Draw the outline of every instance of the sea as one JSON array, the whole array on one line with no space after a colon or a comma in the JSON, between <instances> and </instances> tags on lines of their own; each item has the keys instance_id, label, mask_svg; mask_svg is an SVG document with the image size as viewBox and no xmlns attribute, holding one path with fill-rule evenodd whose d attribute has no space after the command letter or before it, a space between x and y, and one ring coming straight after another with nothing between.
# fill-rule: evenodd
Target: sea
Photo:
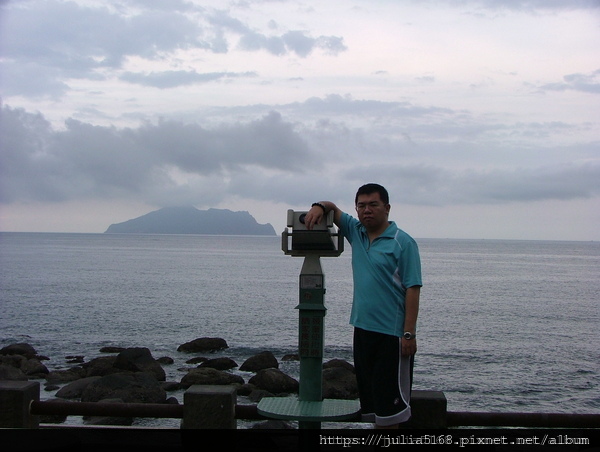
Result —
<instances>
[{"instance_id":1,"label":"sea","mask_svg":"<svg viewBox=\"0 0 600 452\"><path fill-rule=\"evenodd\" d=\"M155 358L170 357L175 363L164 366L168 381L179 381L193 365L185 363L193 356L176 350L179 345L201 337L225 338L229 348L207 357L228 356L240 365L250 356L268 349L280 360L280 369L298 379L299 362L281 360L284 355L298 353L299 277L304 258L285 255L278 236L160 235L130 234L18 233L1 232L0 239L0 347L17 342L27 342L49 360L42 361L50 371L72 367L69 357L83 355L85 362L102 355L102 347L147 347ZM421 294L413 389L443 391L448 401L448 411L558 413L600 413L600 242L442 239L417 239L421 255L424 285ZM352 362L352 328L349 322L352 295L351 252L349 244L340 256L320 258L325 280L324 360L341 359ZM178 428L179 419L135 419L134 426ZM57 390L46 390L41 379L41 400L53 399ZM77 425L83 422L79 416L69 416L65 425ZM252 373L232 370L248 381ZM183 401L183 391L167 394Z\"/></svg>"}]
</instances>

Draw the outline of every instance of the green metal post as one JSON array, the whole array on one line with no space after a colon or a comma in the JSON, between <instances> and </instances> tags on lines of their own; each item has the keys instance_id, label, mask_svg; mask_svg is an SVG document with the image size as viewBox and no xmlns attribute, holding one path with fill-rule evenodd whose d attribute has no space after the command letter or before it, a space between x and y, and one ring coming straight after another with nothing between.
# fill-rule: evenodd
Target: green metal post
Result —
<instances>
[{"instance_id":1,"label":"green metal post","mask_svg":"<svg viewBox=\"0 0 600 452\"><path fill-rule=\"evenodd\" d=\"M299 331L299 348L300 368L299 401L322 401L322 367L324 344L324 318L326 311L324 302L325 288L324 276L321 266L319 254L306 254L300 275L299 288ZM300 422L300 428L320 428L320 422Z\"/></svg>"}]
</instances>

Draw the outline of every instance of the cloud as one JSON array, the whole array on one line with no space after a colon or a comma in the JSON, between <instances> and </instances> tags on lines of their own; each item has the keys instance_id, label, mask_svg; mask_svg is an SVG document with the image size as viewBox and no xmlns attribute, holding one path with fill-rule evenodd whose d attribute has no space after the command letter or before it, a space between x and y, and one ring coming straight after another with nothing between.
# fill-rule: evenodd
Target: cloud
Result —
<instances>
[{"instance_id":1,"label":"cloud","mask_svg":"<svg viewBox=\"0 0 600 452\"><path fill-rule=\"evenodd\" d=\"M562 82L550 83L539 86L539 89L543 91L564 91L571 90L594 94L600 94L600 69L587 74L577 73L565 75Z\"/></svg>"},{"instance_id":2,"label":"cloud","mask_svg":"<svg viewBox=\"0 0 600 452\"><path fill-rule=\"evenodd\" d=\"M209 82L242 77L257 77L257 72L235 73L224 72L214 73L207 73L201 74L193 71L174 71L152 72L147 74L128 72L123 73L120 77L121 80L131 83L163 89Z\"/></svg>"},{"instance_id":3,"label":"cloud","mask_svg":"<svg viewBox=\"0 0 600 452\"><path fill-rule=\"evenodd\" d=\"M42 115L30 114L21 109L3 107L0 128L2 139L2 183L1 200L5 203L34 200L57 201L101 197L136 196L151 198L153 193L163 189L169 191L180 185L173 175L173 169L179 174L191 174L197 177L223 177L231 173L244 172L250 166L276 170L301 171L309 153L306 143L278 113L273 112L257 120L242 124L228 124L208 130L198 125L174 121L161 121L156 124L145 124L136 129L95 126L74 120L68 120L64 131L54 131Z\"/></svg>"},{"instance_id":4,"label":"cloud","mask_svg":"<svg viewBox=\"0 0 600 452\"><path fill-rule=\"evenodd\" d=\"M219 187L220 192L259 200L269 198L277 202L293 202L325 187L306 187L306 177L322 170L330 192L350 190L363 180L381 180L408 203L432 205L491 203L496 204L527 201L588 198L600 194L600 162L593 159L594 142L589 150L579 150L577 154L591 158L569 164L499 169L474 168L457 170L446 167L436 155L443 155L444 145L423 142L419 155L414 155L414 146L400 136L397 143L370 138L349 126L321 121L303 124L286 121L280 113L273 111L255 120L220 124L208 129L195 123L167 120L143 124L135 128L102 127L73 120L67 120L65 130L55 131L43 116L4 106L0 134L2 138L1 202L81 200L99 198L140 198L149 203L182 203L205 198L211 187ZM396 158L385 165L361 162L367 148L375 160L385 160L387 155ZM328 98L318 103L338 107L340 99ZM357 101L357 109L375 107ZM432 163L421 163L428 154ZM318 99L305 103L310 109ZM405 159L397 159L399 153L404 154ZM327 142L326 152L321 151Z\"/></svg>"},{"instance_id":5,"label":"cloud","mask_svg":"<svg viewBox=\"0 0 600 452\"><path fill-rule=\"evenodd\" d=\"M600 9L599 3L595 0L505 0L501 1L493 0L444 0L440 2L440 0L425 0L425 3L442 3L456 7L473 6L477 6L485 9L496 10L509 10L530 12L535 13L539 11L564 10L586 9L595 10Z\"/></svg>"},{"instance_id":6,"label":"cloud","mask_svg":"<svg viewBox=\"0 0 600 452\"><path fill-rule=\"evenodd\" d=\"M266 35L253 29L242 21L223 11L215 10L184 2L166 3L132 1L119 5L96 6L55 0L34 3L8 3L3 12L6 16L2 29L3 59L0 63L4 95L61 98L71 89L69 80L104 80L115 75L123 80L161 88L199 83L216 78L246 76L256 72L250 71L235 75L229 72L199 73L195 70L177 70L149 71L145 76L125 69L129 59L135 57L157 64L167 63L178 51L193 50L212 53L228 53L236 39L238 49L248 52L263 50L276 57L292 53L304 59L315 50L321 50L324 54L334 56L347 50L342 37L324 35L313 37L305 31L292 30L278 34Z\"/></svg>"}]
</instances>

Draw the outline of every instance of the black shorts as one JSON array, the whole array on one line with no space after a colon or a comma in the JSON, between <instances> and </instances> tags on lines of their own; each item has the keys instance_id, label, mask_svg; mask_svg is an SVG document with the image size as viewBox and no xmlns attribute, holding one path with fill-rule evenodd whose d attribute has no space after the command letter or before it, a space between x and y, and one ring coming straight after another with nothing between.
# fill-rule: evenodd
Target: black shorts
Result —
<instances>
[{"instance_id":1,"label":"black shorts","mask_svg":"<svg viewBox=\"0 0 600 452\"><path fill-rule=\"evenodd\" d=\"M361 408L362 420L366 422L372 422L380 426L388 426L408 421L411 417L410 398L412 383L414 360L414 356L401 356L401 337L368 331L358 328L354 328L354 363L356 372Z\"/></svg>"}]
</instances>

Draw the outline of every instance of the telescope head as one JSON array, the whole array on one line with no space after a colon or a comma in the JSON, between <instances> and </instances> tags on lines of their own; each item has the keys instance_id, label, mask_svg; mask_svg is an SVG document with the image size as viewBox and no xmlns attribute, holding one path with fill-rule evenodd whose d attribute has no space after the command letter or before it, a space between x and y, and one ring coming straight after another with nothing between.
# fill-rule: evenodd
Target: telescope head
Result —
<instances>
[{"instance_id":1,"label":"telescope head","mask_svg":"<svg viewBox=\"0 0 600 452\"><path fill-rule=\"evenodd\" d=\"M294 256L305 256L309 254L323 256L339 256L343 251L343 238L337 229L335 229L333 223L333 212L329 212L321 223L316 225L309 231L304 222L307 211L296 211L289 209L287 219L287 227L282 234L282 249L284 253Z\"/></svg>"}]
</instances>

